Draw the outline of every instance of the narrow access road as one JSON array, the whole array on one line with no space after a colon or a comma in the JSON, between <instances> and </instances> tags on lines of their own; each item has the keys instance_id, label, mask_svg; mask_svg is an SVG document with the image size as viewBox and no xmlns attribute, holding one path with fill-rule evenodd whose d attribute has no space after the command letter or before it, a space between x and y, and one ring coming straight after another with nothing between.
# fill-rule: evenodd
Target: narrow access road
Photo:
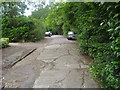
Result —
<instances>
[{"instance_id":1,"label":"narrow access road","mask_svg":"<svg viewBox=\"0 0 120 90\"><path fill-rule=\"evenodd\" d=\"M85 58L80 54L78 50L78 46L76 45L76 41L68 40L65 37L61 36L53 36L51 41L44 49L42 53L38 56L36 60L39 61L41 61L47 64L44 68L40 73L39 77L35 80L35 82L33 86L33 88L97 88L99 87L95 81L91 78L91 75L88 69L89 69L89 66L87 65L87 61L85 61Z\"/></svg>"},{"instance_id":2,"label":"narrow access road","mask_svg":"<svg viewBox=\"0 0 120 90\"><path fill-rule=\"evenodd\" d=\"M64 37L59 35L54 35L51 37L47 37L42 41L44 42L38 42L37 45L37 49L32 53L22 60L14 65L13 67L6 71L3 75L4 78L3 83L5 83L5 88L97 88L99 87L95 81L91 78L91 75L88 69L89 69L89 65L88 64L89 58L83 57L85 56L80 53L79 54L77 43L76 45L76 41L68 40ZM29 45L33 45L32 44L28 44L28 46L29 48Z\"/></svg>"}]
</instances>

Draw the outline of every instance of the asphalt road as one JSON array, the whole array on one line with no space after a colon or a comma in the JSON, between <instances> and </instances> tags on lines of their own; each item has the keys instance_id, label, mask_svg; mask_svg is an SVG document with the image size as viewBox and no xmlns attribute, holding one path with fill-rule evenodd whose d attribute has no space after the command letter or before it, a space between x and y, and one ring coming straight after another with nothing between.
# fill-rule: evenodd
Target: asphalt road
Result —
<instances>
[{"instance_id":1,"label":"asphalt road","mask_svg":"<svg viewBox=\"0 0 120 90\"><path fill-rule=\"evenodd\" d=\"M4 80L3 78L3 83L4 83L6 88L97 88L99 87L95 81L91 78L92 76L89 71L88 69L89 69L88 61L90 61L90 58L87 58L82 54L78 51L78 47L76 43L76 41L68 40L64 37L59 35L54 35L51 37L47 37L42 41L35 44L27 44L27 46L28 47L36 48L36 50L25 58L19 62L17 63L5 73L3 74ZM25 47L26 45L26 44L18 44L21 46ZM12 53L11 54L7 52L6 56L9 57Z\"/></svg>"}]
</instances>

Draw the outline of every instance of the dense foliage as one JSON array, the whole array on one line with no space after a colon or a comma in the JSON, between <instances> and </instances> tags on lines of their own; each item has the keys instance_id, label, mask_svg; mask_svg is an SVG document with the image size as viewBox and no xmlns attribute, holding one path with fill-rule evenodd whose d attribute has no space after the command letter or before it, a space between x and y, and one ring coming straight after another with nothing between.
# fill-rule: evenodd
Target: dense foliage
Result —
<instances>
[{"instance_id":1,"label":"dense foliage","mask_svg":"<svg viewBox=\"0 0 120 90\"><path fill-rule=\"evenodd\" d=\"M33 18L32 20L34 23L34 28L30 33L29 37L28 38L29 40L34 42L37 41L38 41L44 38L44 34L46 30L45 26L40 20Z\"/></svg>"},{"instance_id":2,"label":"dense foliage","mask_svg":"<svg viewBox=\"0 0 120 90\"><path fill-rule=\"evenodd\" d=\"M63 32L62 28L64 21L64 16L62 15L63 11L62 6L63 8L63 4L61 3L59 4L53 5L53 8L52 6L51 11L47 17L45 22L47 27L48 31L52 31L54 35L55 34L61 34L62 36ZM57 8L58 7L60 8Z\"/></svg>"},{"instance_id":3,"label":"dense foliage","mask_svg":"<svg viewBox=\"0 0 120 90\"><path fill-rule=\"evenodd\" d=\"M44 28L43 24L35 19L33 19L29 17L25 17L21 16L23 17L8 18L2 18L2 37L9 38L11 42L12 41L14 42L23 40L26 41L35 41L39 40L45 36L43 36L44 30L43 32Z\"/></svg>"},{"instance_id":4,"label":"dense foliage","mask_svg":"<svg viewBox=\"0 0 120 90\"><path fill-rule=\"evenodd\" d=\"M1 38L0 41L0 48L4 48L8 46L9 42L9 38Z\"/></svg>"},{"instance_id":5,"label":"dense foliage","mask_svg":"<svg viewBox=\"0 0 120 90\"><path fill-rule=\"evenodd\" d=\"M46 8L40 8L32 12L32 17L38 19L42 21L45 21L45 19L48 15L48 14L50 11L49 6L44 7Z\"/></svg>"},{"instance_id":6,"label":"dense foliage","mask_svg":"<svg viewBox=\"0 0 120 90\"><path fill-rule=\"evenodd\" d=\"M24 12L27 7L24 2L2 2L1 4L2 12L1 17L2 15L1 19L2 23L1 25L2 29L1 33L2 31L2 37L5 38L9 38L9 40L13 42L22 41L37 41L42 39L43 37L44 39L44 34L45 28L43 23L41 23L43 22L36 19L33 18L35 17L27 17L23 15Z\"/></svg>"},{"instance_id":7,"label":"dense foliage","mask_svg":"<svg viewBox=\"0 0 120 90\"><path fill-rule=\"evenodd\" d=\"M0 4L0 8L2 9L2 13L0 15L3 17L7 17L14 18L14 17L22 15L27 7L27 5L25 3L21 2L3 2L1 3Z\"/></svg>"},{"instance_id":8,"label":"dense foliage","mask_svg":"<svg viewBox=\"0 0 120 90\"><path fill-rule=\"evenodd\" d=\"M65 36L68 31L73 31L77 33L78 34L77 38L80 48L80 50L86 52L86 53L94 58L93 62L92 62L90 70L93 72L93 76L99 81L102 87L111 89L116 88L120 88L120 84L119 86L120 80L120 2L110 2L102 3L96 2L88 3L84 3L66 2L68 3L64 3L56 4L56 5L52 10L52 11L48 16L46 20L47 27L50 31L51 29L55 32L58 32L60 35L61 31Z\"/></svg>"},{"instance_id":9,"label":"dense foliage","mask_svg":"<svg viewBox=\"0 0 120 90\"><path fill-rule=\"evenodd\" d=\"M37 36L40 37L42 36L43 39L45 31L47 31L45 21L45 19L48 15L50 11L50 7L48 6L47 6L43 8L38 8L37 10L33 11L31 17L35 19L33 20L36 20L36 24L37 28L35 29L36 31ZM38 33L37 35L37 32L41 32L40 36ZM41 24L41 25L40 26L40 24Z\"/></svg>"}]
</instances>

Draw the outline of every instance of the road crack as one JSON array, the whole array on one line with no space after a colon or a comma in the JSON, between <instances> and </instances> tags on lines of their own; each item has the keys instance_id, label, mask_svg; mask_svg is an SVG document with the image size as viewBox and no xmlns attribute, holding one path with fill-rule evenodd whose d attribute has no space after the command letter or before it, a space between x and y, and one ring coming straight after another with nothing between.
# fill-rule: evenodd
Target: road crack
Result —
<instances>
[{"instance_id":1,"label":"road crack","mask_svg":"<svg viewBox=\"0 0 120 90\"><path fill-rule=\"evenodd\" d=\"M71 55L70 50L68 50L68 55Z\"/></svg>"},{"instance_id":2,"label":"road crack","mask_svg":"<svg viewBox=\"0 0 120 90\"><path fill-rule=\"evenodd\" d=\"M84 78L85 72L83 71L82 81L82 85L84 89L85 78L84 80L85 76Z\"/></svg>"},{"instance_id":3,"label":"road crack","mask_svg":"<svg viewBox=\"0 0 120 90\"><path fill-rule=\"evenodd\" d=\"M62 87L63 85L63 83L62 83L71 72L71 69L65 76L64 78L58 81L56 80L55 84L56 83L57 83L61 85Z\"/></svg>"},{"instance_id":4,"label":"road crack","mask_svg":"<svg viewBox=\"0 0 120 90\"><path fill-rule=\"evenodd\" d=\"M64 54L66 55L62 55L54 59L52 62L54 62L58 59L64 56L67 56L69 54Z\"/></svg>"},{"instance_id":5,"label":"road crack","mask_svg":"<svg viewBox=\"0 0 120 90\"><path fill-rule=\"evenodd\" d=\"M55 65L51 62L52 68L51 66L50 70L54 69Z\"/></svg>"}]
</instances>

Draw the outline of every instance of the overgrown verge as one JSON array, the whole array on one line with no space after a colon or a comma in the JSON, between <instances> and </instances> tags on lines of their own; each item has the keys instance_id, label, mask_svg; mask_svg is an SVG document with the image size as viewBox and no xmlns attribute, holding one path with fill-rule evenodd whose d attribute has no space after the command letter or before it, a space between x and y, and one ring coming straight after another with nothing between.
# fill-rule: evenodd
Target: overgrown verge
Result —
<instances>
[{"instance_id":1,"label":"overgrown verge","mask_svg":"<svg viewBox=\"0 0 120 90\"><path fill-rule=\"evenodd\" d=\"M82 5L84 6L81 14L82 14L82 16L78 15L79 17L79 24L77 24L79 29L78 32L78 40L80 48L80 50L86 52L86 53L94 58L93 62L91 63L91 67L90 69L93 74L93 75L99 82L101 86L101 87L110 89L119 88L120 88L120 84L119 86L120 80L120 58L119 60L120 56L120 31L120 21L119 23L120 16L119 9L120 3L103 3L105 4L97 3L87 3ZM85 8L89 7L88 8L88 9ZM103 12L106 11L108 12Z\"/></svg>"},{"instance_id":2,"label":"overgrown verge","mask_svg":"<svg viewBox=\"0 0 120 90\"><path fill-rule=\"evenodd\" d=\"M80 47L80 51L81 50L85 52L89 55L95 58L91 64L91 66L90 70L92 71L93 75L99 82L101 86L102 87L110 89L119 88L120 88L120 84L119 86L120 80L120 41L120 26L119 26L120 24L119 19L120 21L120 16L119 9L120 3L103 3L105 4L97 3L92 3L94 4L86 3L88 4L83 4L87 7L89 7L89 10L85 10L85 8L84 7L83 16L80 16L81 19L79 19L81 25L78 32L78 39ZM103 12L106 11L108 12Z\"/></svg>"}]
</instances>

